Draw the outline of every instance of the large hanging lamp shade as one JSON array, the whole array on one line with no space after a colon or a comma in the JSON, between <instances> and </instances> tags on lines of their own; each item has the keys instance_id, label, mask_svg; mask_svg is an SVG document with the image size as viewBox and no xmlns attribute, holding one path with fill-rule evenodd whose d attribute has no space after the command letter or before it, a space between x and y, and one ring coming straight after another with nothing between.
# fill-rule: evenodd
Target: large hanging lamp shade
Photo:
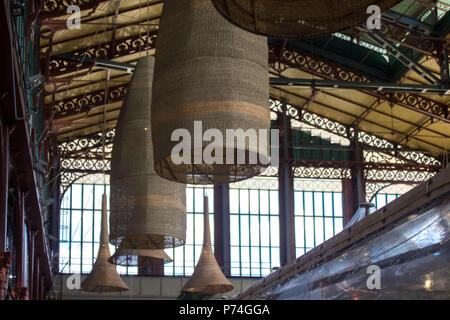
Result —
<instances>
[{"instance_id":1,"label":"large hanging lamp shade","mask_svg":"<svg viewBox=\"0 0 450 320\"><path fill-rule=\"evenodd\" d=\"M151 250L178 246L184 244L186 227L185 195L185 185L169 181L158 176L154 170L151 130L151 98L154 62L154 57L148 56L138 60L128 91L117 122L111 161L111 174L110 179L111 195L110 232L111 242L117 245L121 244L123 248Z\"/></svg>"},{"instance_id":2,"label":"large hanging lamp shade","mask_svg":"<svg viewBox=\"0 0 450 320\"><path fill-rule=\"evenodd\" d=\"M377 5L382 12L401 1L399 0L299 0L295 1L291 0L211 0L218 11L228 20L234 24L252 33L281 38L311 38L329 34L362 24L374 13L370 10L367 14L368 6Z\"/></svg>"},{"instance_id":3,"label":"large hanging lamp shade","mask_svg":"<svg viewBox=\"0 0 450 320\"><path fill-rule=\"evenodd\" d=\"M111 263L122 266L135 266L146 267L168 263L172 262L172 259L168 256L164 250L160 249L151 250L133 249L126 249L121 244L113 255L108 261Z\"/></svg>"},{"instance_id":4,"label":"large hanging lamp shade","mask_svg":"<svg viewBox=\"0 0 450 320\"><path fill-rule=\"evenodd\" d=\"M105 292L118 292L130 290L120 277L116 270L116 266L107 261L110 258L107 215L107 198L105 194L103 194L102 199L101 233L100 240L100 245L96 260L91 272L83 282L82 282L80 287L82 291L91 292L96 292L100 293Z\"/></svg>"},{"instance_id":5,"label":"large hanging lamp shade","mask_svg":"<svg viewBox=\"0 0 450 320\"><path fill-rule=\"evenodd\" d=\"M232 290L233 286L222 272L214 256L211 245L208 205L208 197L204 197L204 241L200 258L191 277L182 288L182 291L194 293L215 294L227 292Z\"/></svg>"},{"instance_id":6,"label":"large hanging lamp shade","mask_svg":"<svg viewBox=\"0 0 450 320\"><path fill-rule=\"evenodd\" d=\"M214 8L210 0L165 0L163 9L156 46L155 82L153 87L152 120L155 165L156 172L164 178L184 183L201 184L216 184L237 181L257 175L269 164L268 139L270 124L267 38L252 34L233 25L224 19ZM243 145L226 143L227 130L254 130L258 139L265 139L265 146L247 143ZM177 154L183 156L184 161L173 160L172 153L184 139L172 139L172 135L177 129L188 130L191 145ZM213 155L214 159L205 161L205 153L212 142L223 144L207 155ZM202 140L208 129L217 129L222 137ZM238 153L245 154L245 160L240 163L236 159ZM195 122L202 128L194 130Z\"/></svg>"}]
</instances>

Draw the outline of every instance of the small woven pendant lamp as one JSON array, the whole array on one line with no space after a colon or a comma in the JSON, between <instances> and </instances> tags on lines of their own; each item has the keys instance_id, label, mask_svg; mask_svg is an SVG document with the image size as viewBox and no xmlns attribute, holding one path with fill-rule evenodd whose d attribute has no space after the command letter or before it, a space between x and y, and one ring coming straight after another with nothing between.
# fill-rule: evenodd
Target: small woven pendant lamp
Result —
<instances>
[{"instance_id":1,"label":"small woven pendant lamp","mask_svg":"<svg viewBox=\"0 0 450 320\"><path fill-rule=\"evenodd\" d=\"M233 285L229 281L222 272L216 260L212 250L209 223L208 198L206 195L204 198L204 238L201 256L190 279L186 283L182 289L184 291L193 293L214 294L222 293L230 291L233 289Z\"/></svg>"},{"instance_id":2,"label":"small woven pendant lamp","mask_svg":"<svg viewBox=\"0 0 450 320\"><path fill-rule=\"evenodd\" d=\"M90 273L80 286L82 291L103 293L104 292L120 292L130 290L116 271L116 266L107 261L110 257L109 244L107 214L107 197L103 193L102 200L101 232L100 239L100 246L95 263Z\"/></svg>"},{"instance_id":3,"label":"small woven pendant lamp","mask_svg":"<svg viewBox=\"0 0 450 320\"><path fill-rule=\"evenodd\" d=\"M119 116L111 159L111 175L110 179L111 189L110 237L112 243L116 245L120 244L122 248L150 250L178 246L184 244L186 228L185 185L167 180L158 176L154 169L151 131L151 102L154 60L154 56L147 56L138 60L133 77L130 83L128 92Z\"/></svg>"},{"instance_id":4,"label":"small woven pendant lamp","mask_svg":"<svg viewBox=\"0 0 450 320\"><path fill-rule=\"evenodd\" d=\"M133 266L146 267L168 263L172 262L172 259L168 256L164 250L160 249L151 250L129 249L120 246L113 255L108 261L111 263L122 266Z\"/></svg>"},{"instance_id":5,"label":"small woven pendant lamp","mask_svg":"<svg viewBox=\"0 0 450 320\"><path fill-rule=\"evenodd\" d=\"M299 0L295 1L291 0L211 0L218 11L229 21L237 26L253 33L279 38L311 38L329 34L362 24L372 15L373 11L366 12L370 5L377 5L382 12L393 6L402 0Z\"/></svg>"},{"instance_id":6,"label":"small woven pendant lamp","mask_svg":"<svg viewBox=\"0 0 450 320\"><path fill-rule=\"evenodd\" d=\"M153 87L152 122L155 163L155 170L161 176L167 179L184 183L199 184L217 184L243 180L259 174L268 165L269 157L268 139L270 126L268 56L267 38L249 33L229 23L215 10L210 0L165 0L156 45L155 81ZM266 146L261 147L248 143L242 146L226 144L227 129L234 130L241 129L245 131L253 129L259 140L260 129L265 129L266 133L261 135L261 139L266 139ZM172 141L172 134L178 129L187 130L190 135L191 146L179 153L189 161L180 162L172 158L172 152L181 141ZM203 141L203 135L210 129L216 129L222 136L222 145L216 150L206 154L214 155L214 161L205 161L205 153L211 143L218 143L215 138ZM246 161L239 164L236 158L238 151L245 155ZM201 130L194 130L194 121L201 122ZM227 161L227 153L232 161ZM251 157L257 161L250 161Z\"/></svg>"}]
</instances>

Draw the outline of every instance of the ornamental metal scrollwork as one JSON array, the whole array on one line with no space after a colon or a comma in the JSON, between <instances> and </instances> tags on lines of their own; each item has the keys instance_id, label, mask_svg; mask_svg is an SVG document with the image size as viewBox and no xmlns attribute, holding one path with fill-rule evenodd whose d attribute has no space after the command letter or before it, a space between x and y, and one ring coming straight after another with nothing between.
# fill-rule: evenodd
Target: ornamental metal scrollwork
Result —
<instances>
[{"instance_id":1,"label":"ornamental metal scrollwork","mask_svg":"<svg viewBox=\"0 0 450 320\"><path fill-rule=\"evenodd\" d=\"M77 180L88 175L98 173L110 173L111 165L110 159L115 131L114 129L110 129L105 132L105 153L103 153L103 140L102 133L99 133L66 141L59 144L58 148L60 155L60 165L61 169L60 178L62 190L61 195Z\"/></svg>"},{"instance_id":2,"label":"ornamental metal scrollwork","mask_svg":"<svg viewBox=\"0 0 450 320\"><path fill-rule=\"evenodd\" d=\"M52 107L56 110L55 119L57 119L88 112L95 106L107 104L115 102L123 101L126 95L128 87L128 83L123 85L110 87L108 91L108 96L105 102L105 89L99 90L57 101ZM45 107L50 108L50 104Z\"/></svg>"},{"instance_id":3,"label":"ornamental metal scrollwork","mask_svg":"<svg viewBox=\"0 0 450 320\"><path fill-rule=\"evenodd\" d=\"M75 56L81 57L85 56L90 58L107 59L112 59L133 54L136 53L147 50L154 49L155 47L157 32L153 30L147 33L116 40L113 43L109 42L105 42L95 46L70 52ZM89 68L93 64L86 61L74 61L64 58L56 56L51 56L49 63L49 77L56 77L79 70Z\"/></svg>"},{"instance_id":4,"label":"ornamental metal scrollwork","mask_svg":"<svg viewBox=\"0 0 450 320\"><path fill-rule=\"evenodd\" d=\"M278 47L273 47L269 49L269 66L277 72L280 73L289 68L295 68L325 79L332 80L359 82L371 82L367 78L358 73L336 65L308 54L285 48L281 49ZM384 100L413 110L422 111L431 116L442 119L446 119L448 115L448 108L446 105L425 97L411 93L403 93L377 92L366 90L360 90L367 94Z\"/></svg>"}]
</instances>

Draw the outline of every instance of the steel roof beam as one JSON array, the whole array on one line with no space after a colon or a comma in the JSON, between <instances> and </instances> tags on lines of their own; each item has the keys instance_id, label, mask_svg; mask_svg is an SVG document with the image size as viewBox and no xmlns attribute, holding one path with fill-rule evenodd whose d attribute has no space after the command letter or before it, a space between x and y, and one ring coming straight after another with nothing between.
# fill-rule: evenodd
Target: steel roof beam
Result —
<instances>
[{"instance_id":1,"label":"steel roof beam","mask_svg":"<svg viewBox=\"0 0 450 320\"><path fill-rule=\"evenodd\" d=\"M370 82L367 78L360 74L329 62L324 59L309 55L294 49L282 49L275 47L270 49L269 54L269 62L273 69L281 74L285 70L289 68L298 69L321 78L331 80L340 80L360 82ZM439 102L417 94L400 92L396 93L392 93L364 90L358 90L364 93L391 103L399 105L403 107L445 122L450 123L448 106Z\"/></svg>"},{"instance_id":2,"label":"steel roof beam","mask_svg":"<svg viewBox=\"0 0 450 320\"><path fill-rule=\"evenodd\" d=\"M282 78L270 78L270 84L272 85L313 88L332 89L342 89L365 90L374 90L380 92L393 92L414 93L429 94L450 95L450 88L444 89L438 86L393 83L385 82L365 82L333 80L300 79L294 78Z\"/></svg>"},{"instance_id":3,"label":"steel roof beam","mask_svg":"<svg viewBox=\"0 0 450 320\"><path fill-rule=\"evenodd\" d=\"M400 50L393 44L389 40L385 39L383 35L373 32L368 32L367 35L368 37L377 43L377 44L385 49L401 63L409 69L414 71L423 78L429 82L433 84L440 84L440 79L436 77L433 73L429 71L421 65L409 57Z\"/></svg>"}]
</instances>

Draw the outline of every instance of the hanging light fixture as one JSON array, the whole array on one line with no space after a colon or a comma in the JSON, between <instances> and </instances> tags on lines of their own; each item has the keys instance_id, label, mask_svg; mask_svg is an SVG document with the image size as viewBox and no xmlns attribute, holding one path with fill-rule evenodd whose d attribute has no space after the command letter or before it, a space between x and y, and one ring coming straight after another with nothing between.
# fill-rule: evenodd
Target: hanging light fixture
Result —
<instances>
[{"instance_id":1,"label":"hanging light fixture","mask_svg":"<svg viewBox=\"0 0 450 320\"><path fill-rule=\"evenodd\" d=\"M145 267L163 264L172 262L172 259L168 256L164 250L160 249L151 250L129 249L120 246L113 255L108 261L111 263L122 266L134 266Z\"/></svg>"},{"instance_id":2,"label":"hanging light fixture","mask_svg":"<svg viewBox=\"0 0 450 320\"><path fill-rule=\"evenodd\" d=\"M217 184L242 180L259 174L269 163L268 139L270 127L268 57L267 38L249 33L229 23L215 10L210 0L165 0L156 45L155 81L153 87L152 122L155 164L155 170L161 176L167 179L184 183L201 184ZM237 140L246 134L247 130L253 131L259 143L253 144L246 141L240 145ZM180 130L188 135L190 145L176 153L178 143L187 142L176 135ZM243 130L235 141L231 133L239 129ZM245 161L241 162L236 159L239 154L245 154ZM172 152L185 160L180 161L172 157ZM226 140L230 135L232 139L231 144Z\"/></svg>"},{"instance_id":3,"label":"hanging light fixture","mask_svg":"<svg viewBox=\"0 0 450 320\"><path fill-rule=\"evenodd\" d=\"M110 258L109 243L107 220L107 197L103 193L102 200L101 232L100 239L100 246L95 263L90 273L80 286L82 291L91 292L96 292L100 293L105 292L118 292L130 290L120 277L116 270L116 266L107 261Z\"/></svg>"},{"instance_id":4,"label":"hanging light fixture","mask_svg":"<svg viewBox=\"0 0 450 320\"><path fill-rule=\"evenodd\" d=\"M111 160L111 175L110 179L111 189L110 238L113 244L120 245L124 248L151 250L178 246L184 244L186 228L185 185L169 181L158 176L154 170L151 130L151 103L154 57L148 55L138 60L129 89L118 119Z\"/></svg>"},{"instance_id":5,"label":"hanging light fixture","mask_svg":"<svg viewBox=\"0 0 450 320\"><path fill-rule=\"evenodd\" d=\"M204 196L204 239L201 256L197 264L191 277L183 287L182 291L193 293L214 294L222 293L230 291L233 289L233 285L229 281L222 272L214 256L211 245L209 222L208 201L208 197Z\"/></svg>"},{"instance_id":6,"label":"hanging light fixture","mask_svg":"<svg viewBox=\"0 0 450 320\"><path fill-rule=\"evenodd\" d=\"M250 32L278 38L311 38L334 33L352 27L363 24L372 16L374 12L371 6L375 5L382 12L400 2L400 0L300 0L295 1L289 0L211 0L218 11L228 20L234 24Z\"/></svg>"}]
</instances>

